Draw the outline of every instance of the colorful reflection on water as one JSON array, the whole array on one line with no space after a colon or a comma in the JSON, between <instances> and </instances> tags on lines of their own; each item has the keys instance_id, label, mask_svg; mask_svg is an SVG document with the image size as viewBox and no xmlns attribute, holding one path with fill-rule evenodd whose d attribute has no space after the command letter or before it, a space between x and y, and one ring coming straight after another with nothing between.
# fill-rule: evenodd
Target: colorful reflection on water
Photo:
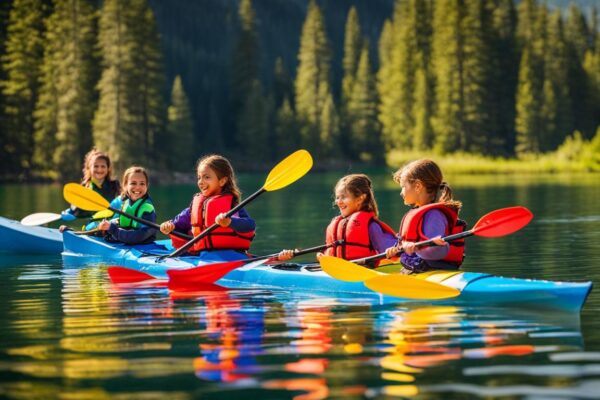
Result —
<instances>
[{"instance_id":1,"label":"colorful reflection on water","mask_svg":"<svg viewBox=\"0 0 600 400\"><path fill-rule=\"evenodd\" d=\"M195 292L171 292L163 287L148 288L110 284L102 267L63 268L60 264L31 264L3 268L12 291L6 294L3 313L11 317L0 329L3 339L0 363L0 393L6 398L163 398L283 398L302 399L395 397L444 398L469 395L547 398L551 396L592 398L600 370L599 353L585 351L578 317L510 310L425 305L367 306L283 291L249 290L228 290L212 284Z\"/></svg>"}]
</instances>

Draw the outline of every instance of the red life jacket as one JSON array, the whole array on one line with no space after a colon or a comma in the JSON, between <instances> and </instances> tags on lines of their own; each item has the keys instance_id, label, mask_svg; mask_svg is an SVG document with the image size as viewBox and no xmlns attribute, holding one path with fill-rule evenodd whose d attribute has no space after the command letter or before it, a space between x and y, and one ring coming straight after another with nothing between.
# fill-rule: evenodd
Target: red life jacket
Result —
<instances>
[{"instance_id":1,"label":"red life jacket","mask_svg":"<svg viewBox=\"0 0 600 400\"><path fill-rule=\"evenodd\" d=\"M379 224L384 232L388 232L395 236L396 234L393 229L383 222L377 219L373 212L363 211L358 211L345 218L338 216L332 219L326 230L326 243L332 243L338 240L344 241L341 245L335 245L327 249L325 254L334 256L348 260L356 259L371 256L377 254L370 240L368 226L372 220Z\"/></svg>"},{"instance_id":2,"label":"red life jacket","mask_svg":"<svg viewBox=\"0 0 600 400\"><path fill-rule=\"evenodd\" d=\"M215 219L218 214L228 212L234 205L234 197L230 194L226 194L211 196L207 198L198 193L193 199L191 207L191 218L192 232L193 236L197 236L203 231L215 223ZM254 231L241 233L235 231L229 227L225 228L219 226L205 237L194 244L190 250L192 252L198 252L204 250L215 249L248 250L255 235Z\"/></svg>"},{"instance_id":3,"label":"red life jacket","mask_svg":"<svg viewBox=\"0 0 600 400\"><path fill-rule=\"evenodd\" d=\"M458 218L458 212L442 203L433 203L427 205L409 210L405 215L402 220L399 231L401 236L401 240L405 241L416 242L430 239L423 233L423 226L424 216L429 210L436 209L442 211L447 218L448 222L447 228L444 236L462 232L466 229L466 223ZM460 266L464 259L464 238L449 242L450 247L447 256L441 260L446 262Z\"/></svg>"}]
</instances>

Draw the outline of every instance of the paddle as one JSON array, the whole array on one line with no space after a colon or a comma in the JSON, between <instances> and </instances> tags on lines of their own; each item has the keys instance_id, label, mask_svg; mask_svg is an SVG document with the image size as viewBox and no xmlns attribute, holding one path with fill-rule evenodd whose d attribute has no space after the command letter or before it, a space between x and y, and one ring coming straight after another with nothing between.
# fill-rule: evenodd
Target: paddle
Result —
<instances>
[{"instance_id":1,"label":"paddle","mask_svg":"<svg viewBox=\"0 0 600 400\"><path fill-rule=\"evenodd\" d=\"M22 225L29 226L33 226L42 225L59 220L63 217L61 214L45 212L37 213L31 214L26 216L20 221Z\"/></svg>"},{"instance_id":2,"label":"paddle","mask_svg":"<svg viewBox=\"0 0 600 400\"><path fill-rule=\"evenodd\" d=\"M313 162L312 158L307 150L298 150L287 157L276 165L269 174L262 188L257 191L241 202L226 213L226 218L230 217L261 194L267 191L274 191L287 186L304 176L311 169ZM220 226L216 222L181 247L169 254L160 258L175 257L182 254L195 243L205 237Z\"/></svg>"},{"instance_id":3,"label":"paddle","mask_svg":"<svg viewBox=\"0 0 600 400\"><path fill-rule=\"evenodd\" d=\"M69 183L64 186L63 193L65 200L70 203L81 209L91 211L98 211L109 210L117 214L120 214L141 223L159 230L160 229L160 225L125 212L121 210L111 207L109 202L96 192L77 183ZM172 234L188 241L191 237L190 236L173 230Z\"/></svg>"},{"instance_id":4,"label":"paddle","mask_svg":"<svg viewBox=\"0 0 600 400\"><path fill-rule=\"evenodd\" d=\"M520 206L514 206L500 209L489 212L479 219L472 229L459 233L447 236L442 238L444 241L449 242L472 236L489 237L501 237L516 232L528 224L533 217L531 211L524 207ZM351 261L357 264L364 264L370 261L378 260L386 257L386 253L381 253L376 255ZM416 248L421 248L431 246L435 246L435 242L431 239L415 243Z\"/></svg>"},{"instance_id":5,"label":"paddle","mask_svg":"<svg viewBox=\"0 0 600 400\"><path fill-rule=\"evenodd\" d=\"M387 253L381 253L376 255L351 262L334 257L325 256L320 259L320 264L325 272L336 279L353 282L366 281L365 285L372 290L397 297L438 299L447 297L451 297L452 292L447 292L437 286L448 287L428 281L429 286L424 286L422 282L428 282L407 275L393 274L384 274L358 265L355 263L365 263L369 261L384 258ZM483 237L500 237L515 232L529 223L533 215L527 208L518 206L505 208L493 211L480 218L472 229L456 234L447 236L441 239L447 242L475 235ZM435 245L434 240L427 240L416 243L417 248ZM414 294L410 291L415 288Z\"/></svg>"},{"instance_id":6,"label":"paddle","mask_svg":"<svg viewBox=\"0 0 600 400\"><path fill-rule=\"evenodd\" d=\"M181 287L186 286L186 282L190 282L197 283L201 282L206 283L213 283L232 270L251 262L271 259L279 254L275 253L269 255L218 263L195 267L183 270L169 270L167 272L174 287L177 286ZM152 275L133 269L120 266L110 266L107 270L112 281L116 283L128 283L157 279ZM334 244L328 244L296 251L294 251L294 256L320 251L332 246Z\"/></svg>"},{"instance_id":7,"label":"paddle","mask_svg":"<svg viewBox=\"0 0 600 400\"><path fill-rule=\"evenodd\" d=\"M178 289L183 287L200 283L214 283L229 272L246 264L257 261L264 260L266 261L277 256L279 253L228 262L209 264L192 268L179 270L168 270L167 273L169 276L169 287ZM340 245L341 241L336 242L299 250L294 250L294 256L302 255L320 251L327 249L335 244Z\"/></svg>"}]
</instances>

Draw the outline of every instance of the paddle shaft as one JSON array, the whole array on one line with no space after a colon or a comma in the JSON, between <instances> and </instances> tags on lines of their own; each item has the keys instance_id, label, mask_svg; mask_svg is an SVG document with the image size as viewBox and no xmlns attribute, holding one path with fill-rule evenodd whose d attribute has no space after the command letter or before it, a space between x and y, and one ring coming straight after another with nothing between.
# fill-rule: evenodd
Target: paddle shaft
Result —
<instances>
[{"instance_id":1,"label":"paddle shaft","mask_svg":"<svg viewBox=\"0 0 600 400\"><path fill-rule=\"evenodd\" d=\"M207 228L198 235L194 237L181 247L177 249L171 253L162 257L163 258L175 257L180 255L187 251L190 247L216 229L221 225L214 223L209 227ZM225 214L226 218L229 218L247 204L266 191L266 189L262 188L256 192L251 195L234 207Z\"/></svg>"},{"instance_id":2,"label":"paddle shaft","mask_svg":"<svg viewBox=\"0 0 600 400\"><path fill-rule=\"evenodd\" d=\"M159 230L161 226L155 223L133 215L118 209L109 206L106 208L112 211L116 214L120 214L126 217ZM186 240L190 240L192 238L189 235L175 231L170 233L172 234Z\"/></svg>"},{"instance_id":3,"label":"paddle shaft","mask_svg":"<svg viewBox=\"0 0 600 400\"><path fill-rule=\"evenodd\" d=\"M441 238L445 241L449 242L457 240L474 235L475 233L475 228L462 232L444 237ZM384 252L375 255L359 259L352 260L352 262L359 264L365 264L371 261L375 261L386 257L386 253ZM431 239L415 243L415 247L419 248L434 246L437 246L432 238Z\"/></svg>"},{"instance_id":4,"label":"paddle shaft","mask_svg":"<svg viewBox=\"0 0 600 400\"><path fill-rule=\"evenodd\" d=\"M330 244L325 244L304 249L300 250L294 250L294 256L298 256L311 253L320 251L328 248L342 241L338 241ZM272 258L278 256L279 253L273 253L273 254L255 257L244 260L243 259L244 263L247 263L267 259Z\"/></svg>"}]
</instances>

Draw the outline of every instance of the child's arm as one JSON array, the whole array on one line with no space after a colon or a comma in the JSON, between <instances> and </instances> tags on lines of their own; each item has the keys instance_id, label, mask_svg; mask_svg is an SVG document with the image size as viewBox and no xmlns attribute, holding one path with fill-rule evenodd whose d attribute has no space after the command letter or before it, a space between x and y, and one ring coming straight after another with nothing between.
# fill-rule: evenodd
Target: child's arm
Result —
<instances>
[{"instance_id":1,"label":"child's arm","mask_svg":"<svg viewBox=\"0 0 600 400\"><path fill-rule=\"evenodd\" d=\"M423 232L427 237L432 238L445 235L446 233L448 222L446 217L440 210L431 210L424 215L423 228ZM437 246L427 247L417 250L416 254L420 257L426 260L439 260L444 258L449 252L449 247L447 244L443 246Z\"/></svg>"},{"instance_id":2,"label":"child's arm","mask_svg":"<svg viewBox=\"0 0 600 400\"><path fill-rule=\"evenodd\" d=\"M145 242L157 233L157 229L144 225L137 229L121 229L116 223L111 223L108 229L108 233L115 239L120 242L127 244L137 244ZM142 218L151 222L156 222L156 215L154 211L150 213L143 213Z\"/></svg>"},{"instance_id":3,"label":"child's arm","mask_svg":"<svg viewBox=\"0 0 600 400\"><path fill-rule=\"evenodd\" d=\"M396 237L388 232L384 232L379 224L373 221L371 221L368 228L369 236L371 242L373 246L377 253L381 253L386 251L386 249L396 245L398 241Z\"/></svg>"},{"instance_id":4,"label":"child's arm","mask_svg":"<svg viewBox=\"0 0 600 400\"><path fill-rule=\"evenodd\" d=\"M248 232L255 230L256 225L254 220L248 215L246 211L242 208L230 218L229 224L227 224L227 219L223 218L224 214L220 214L215 220L215 222L222 226L228 227L232 229L237 232L243 233Z\"/></svg>"}]
</instances>

